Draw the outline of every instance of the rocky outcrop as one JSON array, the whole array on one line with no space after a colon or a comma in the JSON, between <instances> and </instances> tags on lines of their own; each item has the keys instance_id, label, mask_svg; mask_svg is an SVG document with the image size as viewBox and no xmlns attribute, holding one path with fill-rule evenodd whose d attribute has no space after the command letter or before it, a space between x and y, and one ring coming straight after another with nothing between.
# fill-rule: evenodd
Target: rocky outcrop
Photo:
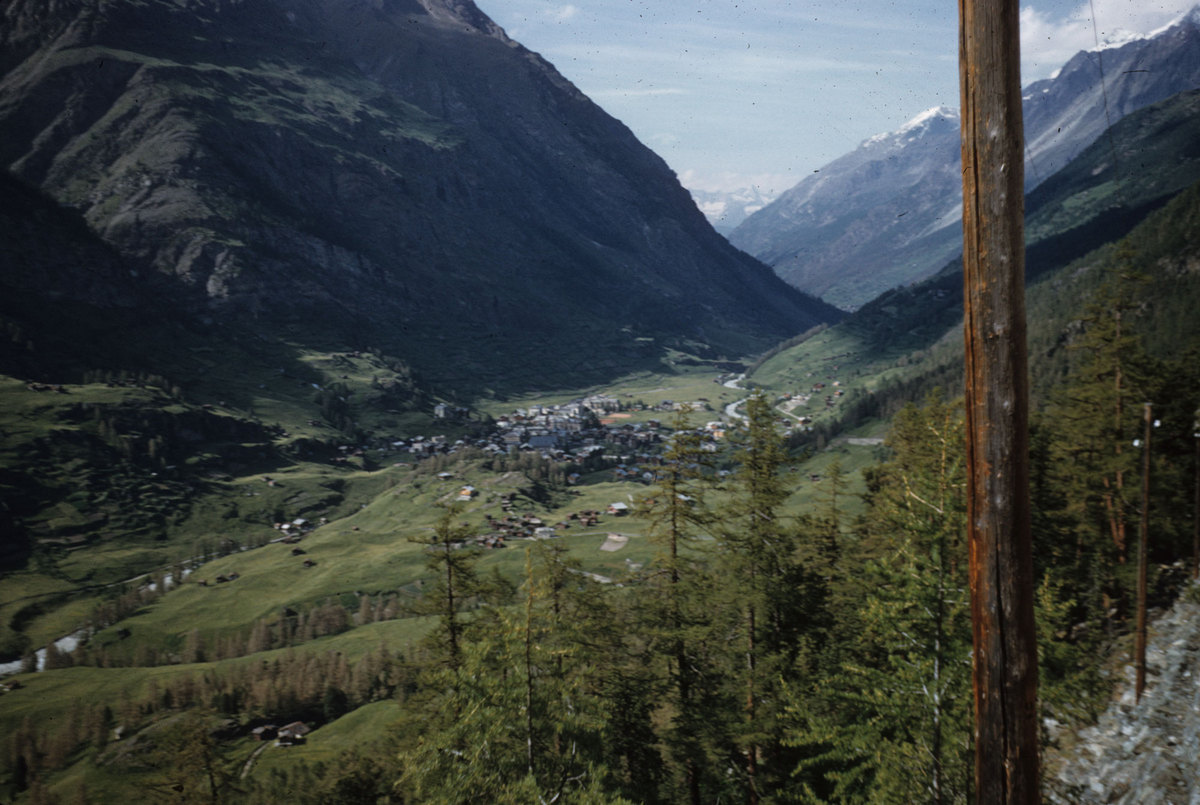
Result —
<instances>
[{"instance_id":1,"label":"rocky outcrop","mask_svg":"<svg viewBox=\"0 0 1200 805\"><path fill-rule=\"evenodd\" d=\"M1064 805L1100 803L1181 805L1200 802L1200 587L1192 583L1171 610L1150 625L1147 652L1147 684L1140 702L1135 701L1133 665L1127 666L1119 695L1095 725L1080 732L1071 750L1048 770L1045 790L1048 801Z\"/></svg>"}]
</instances>

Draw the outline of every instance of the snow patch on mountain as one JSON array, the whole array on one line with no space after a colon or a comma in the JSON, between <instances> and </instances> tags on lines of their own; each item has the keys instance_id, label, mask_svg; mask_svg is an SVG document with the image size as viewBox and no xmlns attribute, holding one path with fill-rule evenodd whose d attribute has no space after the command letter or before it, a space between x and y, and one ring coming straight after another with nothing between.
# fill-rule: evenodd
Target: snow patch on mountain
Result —
<instances>
[{"instance_id":1,"label":"snow patch on mountain","mask_svg":"<svg viewBox=\"0 0 1200 805\"><path fill-rule=\"evenodd\" d=\"M716 230L722 234L727 235L751 215L760 210L776 199L780 193L754 185L727 190L701 189L693 187L687 188L697 206Z\"/></svg>"},{"instance_id":2,"label":"snow patch on mountain","mask_svg":"<svg viewBox=\"0 0 1200 805\"><path fill-rule=\"evenodd\" d=\"M944 106L939 105L923 111L893 131L877 134L863 141L860 147L869 147L878 144L900 142L911 142L919 138L934 127L944 123L950 123L956 127L959 125L959 114L957 110Z\"/></svg>"}]
</instances>

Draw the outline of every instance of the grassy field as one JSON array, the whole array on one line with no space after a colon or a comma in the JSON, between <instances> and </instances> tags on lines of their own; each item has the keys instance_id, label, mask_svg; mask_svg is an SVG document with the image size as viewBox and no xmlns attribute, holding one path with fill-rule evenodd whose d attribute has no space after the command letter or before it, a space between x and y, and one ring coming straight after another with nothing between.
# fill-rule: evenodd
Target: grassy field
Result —
<instances>
[{"instance_id":1,"label":"grassy field","mask_svg":"<svg viewBox=\"0 0 1200 805\"><path fill-rule=\"evenodd\" d=\"M883 351L870 348L851 328L835 327L820 332L802 343L783 351L763 362L747 379L747 383L759 386L775 394L810 393L816 383L825 383L825 388L814 394L807 409L796 409L818 420L835 413L837 406L845 397L839 398L832 409L824 409L824 398L839 388L847 395L856 390L873 391L897 377L904 375L914 358L911 352L900 347Z\"/></svg>"},{"instance_id":2,"label":"grassy field","mask_svg":"<svg viewBox=\"0 0 1200 805\"><path fill-rule=\"evenodd\" d=\"M203 409L176 401L160 389L81 384L65 394L33 394L15 381L0 382L0 399L14 401L21 445L100 437L97 421L70 413L81 402L104 412L158 408L187 422L277 423L263 443L213 447L189 486L152 467L130 470L125 502L78 495L46 514L69 527L85 523L99 505L139 505L149 500L162 509L160 530L39 547L28 569L0 577L0 638L24 638L32 649L75 629L106 599L141 585L140 576L213 553L224 539L244 548L200 564L182 584L93 636L91 648L105 647L128 660L137 646L151 648L165 666L120 668L74 667L20 677L25 686L0 699L0 731L10 735L25 718L52 729L85 703L136 701L185 674L230 672L243 664L269 662L285 653L340 653L351 663L382 645L406 653L430 630L432 618L408 616L356 626L342 633L238 658L193 664L177 663L190 632L197 632L208 652L232 636L245 639L257 621L275 623L287 612L307 612L331 600L352 611L363 596L416 600L428 576L424 546L446 504L458 505L457 519L475 533L486 534L488 517L503 517L502 499L513 497L512 512L572 524L557 537L584 572L616 581L651 562L655 554L646 519L602 514L600 524L583 529L569 514L621 502L633 507L649 488L640 481L618 480L610 469L588 473L577 485L552 490L548 498L533 500L525 495L532 483L523 472L487 470L479 459L441 459L451 478L438 479L433 464L373 448L362 457L339 463L299 454L306 444L336 444L337 436L314 418L314 384L343 384L351 390L351 415L370 423L371 432L438 433L428 415L388 413L374 396L379 378L397 378L377 355L314 351L300 356L287 372L240 377L206 351L192 357L211 366L204 388L191 390L189 399L211 399ZM652 408L665 401L705 401L709 410L689 413L693 426L721 417L724 407L749 393L717 382L729 376L712 368L681 363L668 372L632 374L617 383L480 404L484 412L497 415L536 403L549 404L600 392ZM786 515L797 516L829 507L826 476L831 462L839 461L847 483L838 504L848 517L856 513L861 468L878 459L881 448L867 440L842 440L788 467ZM398 702L370 704L316 730L304 747L265 750L251 772L256 781L291 767L335 762L342 751L384 734L400 712ZM846 335L826 333L766 362L751 380L778 395L816 378L854 378L866 359L856 359ZM90 799L121 799L149 779L84 751L53 776L53 791L65 799L78 796L83 784ZM481 578L501 577L518 587L524 575L527 541L511 540L503 549L481 549L476 569ZM300 518L322 523L293 545L273 541L282 535L272 525ZM224 450L264 453L235 472L221 471ZM258 746L248 739L223 744L228 763L241 762ZM626 422L671 421L674 414L646 409L621 419ZM628 538L618 551L601 551L611 532ZM52 465L55 483L70 478L71 464ZM458 502L459 490L468 483L479 491L470 501ZM718 508L729 493L716 488L707 503ZM15 453L0 453L4 461L16 463Z\"/></svg>"},{"instance_id":3,"label":"grassy field","mask_svg":"<svg viewBox=\"0 0 1200 805\"><path fill-rule=\"evenodd\" d=\"M725 405L743 398L746 394L740 390L726 387L716 380L729 374L707 366L698 366L676 363L669 372L642 372L629 375L611 383L579 389L569 389L541 394L533 394L511 397L502 401L485 399L479 403L481 410L494 416L510 413L514 410L536 404L560 404L591 395L603 394L615 397L627 406L639 402L651 409L664 401L681 402L707 401L712 413L695 412L691 418L699 424L705 418L716 419ZM621 418L622 422L643 423L653 419L664 421L671 415L660 410L629 411L629 416Z\"/></svg>"},{"instance_id":4,"label":"grassy field","mask_svg":"<svg viewBox=\"0 0 1200 805\"><path fill-rule=\"evenodd\" d=\"M319 728L308 735L305 743L290 747L268 747L260 756L252 768L253 779L264 779L274 770L282 770L298 764L312 765L334 763L342 753L362 748L364 736L379 736L385 734L400 716L402 705L394 700L371 703Z\"/></svg>"},{"instance_id":5,"label":"grassy field","mask_svg":"<svg viewBox=\"0 0 1200 805\"><path fill-rule=\"evenodd\" d=\"M316 564L306 568L287 546L272 545L223 557L204 566L184 588L134 616L126 627L154 645L167 647L192 628L216 636L243 630L288 606L310 606L334 596L413 589L424 571L421 549L410 540L429 534L441 506L455 500L462 485L473 484L481 493L462 507L461 520L482 530L487 515L501 517L500 496L515 493L529 481L517 473L497 474L469 464L455 466L455 477L445 482L413 468L410 457L378 455L375 469L300 461L270 468L270 484L258 472L209 480L202 495L193 496L169 518L161 538L119 537L58 552L41 573L10 573L0 581L0 626L11 633L14 616L26 610L17 623L34 647L73 630L111 587L147 572L164 572L177 562L193 559L227 538L247 546L280 536L270 525L300 517L330 520L304 540L305 557ZM744 397L745 390L723 386L713 368L681 365L673 373L632 375L612 385L491 403L488 412L497 414L534 403L561 402L598 392L653 406L666 400L707 401L712 410L688 415L695 425L719 416L724 405ZM219 362L197 355L213 367L207 383L226 389L237 403L218 399L215 416L253 414L287 424L289 438L318 435L305 418L308 394L294 378L252 376L239 381ZM24 442L49 432L66 404L123 405L162 405L161 392L152 388L113 388L99 383L71 388L68 395L32 394L12 380L0 385L0 396L12 402L29 432L17 439ZM763 364L752 380L775 392L794 388L814 377L857 376L853 344L835 331L827 331ZM587 570L609 576L650 556L638 546L646 525L631 517L606 522L589 537L572 530L566 540ZM612 502L631 503L646 488L640 483L618 482L606 470L555 496L552 506L520 502L552 524L581 509L604 509ZM373 354L309 353L300 359L308 376L365 389L388 368ZM821 474L831 457L822 455L797 475L796 492L788 507L799 512L820 497L809 477ZM841 444L843 470L852 475L875 455L872 449ZM609 527L635 537L619 552L609 554L584 545L602 543ZM484 557L480 570L516 571L519 561L498 555ZM237 572L237 583L204 588L193 581ZM666 420L671 414L643 410L622 421ZM87 501L62 516L87 517ZM154 479L148 477L145 494L156 495ZM274 384L263 391L251 386ZM31 600L41 604L28 612Z\"/></svg>"}]
</instances>

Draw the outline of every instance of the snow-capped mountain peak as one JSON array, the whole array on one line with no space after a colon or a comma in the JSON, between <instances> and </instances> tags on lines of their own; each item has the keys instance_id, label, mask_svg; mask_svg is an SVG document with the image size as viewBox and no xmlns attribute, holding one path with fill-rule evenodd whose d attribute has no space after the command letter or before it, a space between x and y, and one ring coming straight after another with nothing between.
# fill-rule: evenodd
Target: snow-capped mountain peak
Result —
<instances>
[{"instance_id":1,"label":"snow-capped mountain peak","mask_svg":"<svg viewBox=\"0 0 1200 805\"><path fill-rule=\"evenodd\" d=\"M1172 28L1182 25L1188 25L1200 27L1200 3L1171 22L1156 30L1146 34L1144 38L1151 39L1156 37L1166 32Z\"/></svg>"},{"instance_id":2,"label":"snow-capped mountain peak","mask_svg":"<svg viewBox=\"0 0 1200 805\"><path fill-rule=\"evenodd\" d=\"M944 106L939 105L923 111L905 123L894 131L877 134L864 141L860 147L864 147L882 143L902 141L910 141L921 136L938 123L951 122L956 128L959 124L959 114L957 110Z\"/></svg>"},{"instance_id":3,"label":"snow-capped mountain peak","mask_svg":"<svg viewBox=\"0 0 1200 805\"><path fill-rule=\"evenodd\" d=\"M767 263L792 284L848 308L862 304L881 291L919 279L945 265L961 247L959 112L937 105L919 113L896 130L865 139L858 148L824 166L747 219L729 236L732 243ZM1200 87L1200 5L1159 31L1139 37L1106 29L1101 59L1094 49L1076 52L1053 78L1038 80L1022 88L1026 153L1025 178L1027 191L1051 177L1125 115L1184 91Z\"/></svg>"},{"instance_id":4,"label":"snow-capped mountain peak","mask_svg":"<svg viewBox=\"0 0 1200 805\"><path fill-rule=\"evenodd\" d=\"M914 129L923 127L938 119L952 120L956 121L960 118L958 111L948 107L939 105L926 110L907 121L896 133L905 133Z\"/></svg>"},{"instance_id":5,"label":"snow-capped mountain peak","mask_svg":"<svg viewBox=\"0 0 1200 805\"><path fill-rule=\"evenodd\" d=\"M1091 48L1089 52L1108 50L1119 48L1132 42L1154 39L1181 25L1195 26L1200 27L1200 5L1198 5L1161 27L1147 33L1138 33L1119 28L1115 30L1105 33L1098 46Z\"/></svg>"}]
</instances>

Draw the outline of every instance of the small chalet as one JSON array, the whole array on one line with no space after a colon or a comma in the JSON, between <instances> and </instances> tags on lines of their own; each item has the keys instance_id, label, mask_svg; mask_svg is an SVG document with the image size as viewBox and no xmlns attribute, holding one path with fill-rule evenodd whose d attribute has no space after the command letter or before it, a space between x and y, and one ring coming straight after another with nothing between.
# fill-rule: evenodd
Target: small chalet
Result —
<instances>
[{"instance_id":1,"label":"small chalet","mask_svg":"<svg viewBox=\"0 0 1200 805\"><path fill-rule=\"evenodd\" d=\"M610 514L620 516L628 514L629 508L626 503L618 501L609 505L606 510Z\"/></svg>"},{"instance_id":2,"label":"small chalet","mask_svg":"<svg viewBox=\"0 0 1200 805\"><path fill-rule=\"evenodd\" d=\"M278 733L278 727L273 724L267 724L255 728L251 731L251 735L258 741L271 740L276 738Z\"/></svg>"},{"instance_id":3,"label":"small chalet","mask_svg":"<svg viewBox=\"0 0 1200 805\"><path fill-rule=\"evenodd\" d=\"M311 728L303 722L297 721L284 726L278 729L276 743L281 746L292 745L304 742L308 733L311 732Z\"/></svg>"}]
</instances>

